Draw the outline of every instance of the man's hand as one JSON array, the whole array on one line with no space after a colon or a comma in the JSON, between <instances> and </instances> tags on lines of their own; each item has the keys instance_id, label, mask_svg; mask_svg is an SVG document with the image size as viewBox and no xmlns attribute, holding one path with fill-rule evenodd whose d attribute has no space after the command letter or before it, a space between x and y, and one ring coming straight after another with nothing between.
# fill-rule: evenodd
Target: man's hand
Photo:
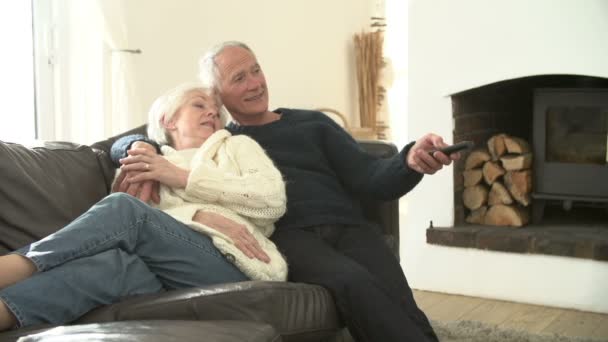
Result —
<instances>
[{"instance_id":1,"label":"man's hand","mask_svg":"<svg viewBox=\"0 0 608 342\"><path fill-rule=\"evenodd\" d=\"M159 188L159 182L154 180L148 180L140 182L127 181L131 179L141 172L135 171L128 171L122 170L122 171L115 183L111 192L124 192L136 197L148 204L151 200L156 203L160 203ZM143 149L155 154L156 154L156 149L150 144L140 141L136 141L131 145L131 149Z\"/></svg>"},{"instance_id":2,"label":"man's hand","mask_svg":"<svg viewBox=\"0 0 608 342\"><path fill-rule=\"evenodd\" d=\"M203 224L220 232L229 237L237 248L250 258L256 258L266 263L270 263L270 258L263 250L258 242L245 226L237 223L216 213L200 211L199 209L193 217L193 221Z\"/></svg>"},{"instance_id":3,"label":"man's hand","mask_svg":"<svg viewBox=\"0 0 608 342\"><path fill-rule=\"evenodd\" d=\"M452 160L456 160L460 158L460 153L454 153L448 156L441 152L436 150L440 148L448 146L440 136L430 133L429 133L418 140L409 150L406 159L407 165L412 169L420 173L427 174L433 174L439 170L445 165L451 164ZM432 155L428 152L435 151Z\"/></svg>"}]
</instances>

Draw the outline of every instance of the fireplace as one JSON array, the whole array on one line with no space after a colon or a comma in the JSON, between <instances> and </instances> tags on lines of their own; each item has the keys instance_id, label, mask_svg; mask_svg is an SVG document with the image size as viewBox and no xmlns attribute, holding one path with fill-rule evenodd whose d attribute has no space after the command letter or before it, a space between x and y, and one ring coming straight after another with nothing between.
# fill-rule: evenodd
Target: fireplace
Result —
<instances>
[{"instance_id":1,"label":"fireplace","mask_svg":"<svg viewBox=\"0 0 608 342\"><path fill-rule=\"evenodd\" d=\"M570 211L573 206L582 205L602 207L608 207L608 89L591 88L579 89L537 89L534 93L533 139L534 143L534 196L535 202L532 220L536 224L542 221L546 200L560 201L565 211Z\"/></svg>"},{"instance_id":2,"label":"fireplace","mask_svg":"<svg viewBox=\"0 0 608 342\"><path fill-rule=\"evenodd\" d=\"M480 147L484 146L490 137L500 133L522 138L533 145L533 182L532 205L527 208L534 215L531 223L519 229L466 223L465 218L471 212L463 204L464 183L463 178L465 159L460 160L454 164L454 227L433 227L427 230L427 243L519 253L546 254L585 258L608 261L608 167L607 163L608 125L608 79L573 75L541 75L503 81L451 95L454 127L454 142L472 140Z\"/></svg>"}]
</instances>

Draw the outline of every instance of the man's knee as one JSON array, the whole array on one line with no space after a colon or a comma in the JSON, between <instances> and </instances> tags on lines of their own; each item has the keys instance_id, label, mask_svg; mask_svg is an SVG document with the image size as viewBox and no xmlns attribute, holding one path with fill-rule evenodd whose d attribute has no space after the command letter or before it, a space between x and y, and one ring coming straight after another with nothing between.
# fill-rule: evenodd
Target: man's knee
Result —
<instances>
[{"instance_id":1,"label":"man's knee","mask_svg":"<svg viewBox=\"0 0 608 342\"><path fill-rule=\"evenodd\" d=\"M353 295L355 296L364 294L375 286L376 281L370 273L364 269L359 267L355 267L351 268L345 268L330 275L325 279L319 281L324 283L323 285L329 287L333 290L348 295Z\"/></svg>"}]
</instances>

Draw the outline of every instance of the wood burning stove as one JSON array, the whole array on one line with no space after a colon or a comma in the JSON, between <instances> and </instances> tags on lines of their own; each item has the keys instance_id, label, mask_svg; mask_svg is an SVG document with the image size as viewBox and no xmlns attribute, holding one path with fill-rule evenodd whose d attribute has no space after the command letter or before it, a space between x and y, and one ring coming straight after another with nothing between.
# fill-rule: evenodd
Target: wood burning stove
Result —
<instances>
[{"instance_id":1,"label":"wood burning stove","mask_svg":"<svg viewBox=\"0 0 608 342\"><path fill-rule=\"evenodd\" d=\"M534 155L534 163L533 222L540 222L547 199L562 201L564 209L570 209L575 202L594 203L608 206L608 89L590 88L568 89L537 89L534 93L533 135Z\"/></svg>"}]
</instances>

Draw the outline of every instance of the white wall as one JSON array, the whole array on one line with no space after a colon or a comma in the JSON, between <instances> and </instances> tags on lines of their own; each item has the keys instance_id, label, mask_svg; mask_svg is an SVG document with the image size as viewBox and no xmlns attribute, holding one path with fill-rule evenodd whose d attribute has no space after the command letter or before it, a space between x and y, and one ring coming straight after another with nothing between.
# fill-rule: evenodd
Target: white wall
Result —
<instances>
[{"instance_id":1,"label":"white wall","mask_svg":"<svg viewBox=\"0 0 608 342\"><path fill-rule=\"evenodd\" d=\"M608 0L534 0L489 1L485 0L419 0L411 2L409 10L409 137L416 138L430 131L438 133L451 140L453 126L449 94L492 82L528 75L561 73L568 74L581 74L608 77ZM426 245L425 231L432 219L434 226L453 226L453 186L451 167L435 175L424 178L419 186L405 198L408 216L402 218L402 262L409 280L414 288L601 312L608 312L608 293L605 289L608 279L608 263L581 259L536 255L526 255Z\"/></svg>"},{"instance_id":2,"label":"white wall","mask_svg":"<svg viewBox=\"0 0 608 342\"><path fill-rule=\"evenodd\" d=\"M191 0L130 0L124 2L127 12L127 30L131 49L141 48L143 53L135 58L137 81L143 108L148 109L149 105L161 92L181 82L196 79L198 59L205 50L215 44L225 40L239 40L248 43L256 53L266 75L269 87L271 108L282 106L306 108L331 107L349 116L357 115L352 35L369 26L373 0L297 0L293 1L275 0L250 1L234 0L213 1Z\"/></svg>"}]
</instances>

